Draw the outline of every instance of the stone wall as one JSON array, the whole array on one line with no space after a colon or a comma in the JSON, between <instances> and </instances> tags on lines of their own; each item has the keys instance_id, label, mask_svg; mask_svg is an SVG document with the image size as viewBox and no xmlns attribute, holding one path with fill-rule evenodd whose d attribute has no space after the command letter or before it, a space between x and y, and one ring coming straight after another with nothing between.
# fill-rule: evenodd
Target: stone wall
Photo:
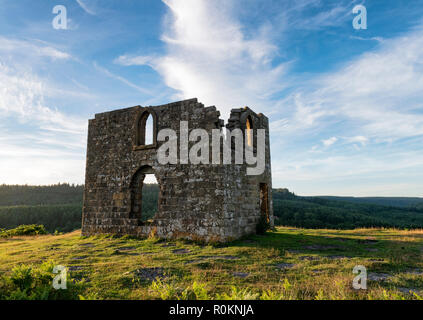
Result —
<instances>
[{"instance_id":1,"label":"stone wall","mask_svg":"<svg viewBox=\"0 0 423 320\"><path fill-rule=\"evenodd\" d=\"M211 129L223 129L223 121L215 107L206 107L194 99L153 107L143 107L139 106L98 114L89 122L82 230L83 235L89 235L101 233L126 234L145 237L151 234L165 238L184 238L208 241L227 241L255 232L257 222L261 214L260 203L260 183L266 183L269 191L269 221L273 224L273 208L271 200L271 177L268 120L264 115L257 115L248 108L233 110L227 126L229 129L238 128L244 130L246 126L242 122L247 114L253 120L253 129L262 128L266 129L266 170L261 176L246 176L246 165L229 164L225 165L189 164L161 165L157 160L157 150L163 142L154 140L152 145L139 145L143 138L138 127L147 111L154 119L154 138L161 129L170 128L180 133L180 121L188 121L189 129L201 128L207 130L211 139ZM142 200L141 193L144 175L150 173L154 173L160 187L158 210L152 223L141 223L138 208ZM178 160L181 155L178 144Z\"/></svg>"},{"instance_id":2,"label":"stone wall","mask_svg":"<svg viewBox=\"0 0 423 320\"><path fill-rule=\"evenodd\" d=\"M250 117L254 131L254 148L255 154L257 147L255 144L256 140L256 129L266 129L265 158L265 170L263 174L255 176L246 174L247 164L226 166L225 181L226 181L225 198L225 229L227 237L238 238L242 237L243 235L255 233L257 223L261 215L260 200L260 183L267 184L268 199L269 221L272 226L274 225L272 194L272 187L270 153L269 125L268 118L261 114L257 114L248 108L241 109L233 109L226 127L230 130L238 128L242 130L246 129L246 118Z\"/></svg>"}]
</instances>

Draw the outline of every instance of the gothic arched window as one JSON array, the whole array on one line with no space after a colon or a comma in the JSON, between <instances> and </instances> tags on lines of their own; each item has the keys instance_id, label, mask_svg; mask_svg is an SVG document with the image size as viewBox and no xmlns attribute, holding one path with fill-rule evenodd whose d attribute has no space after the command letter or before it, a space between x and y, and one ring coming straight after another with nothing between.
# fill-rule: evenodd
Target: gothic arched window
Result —
<instances>
[{"instance_id":1,"label":"gothic arched window","mask_svg":"<svg viewBox=\"0 0 423 320\"><path fill-rule=\"evenodd\" d=\"M252 120L250 116L248 116L246 121L246 125L247 141L247 145L251 147L253 147L253 125Z\"/></svg>"},{"instance_id":2,"label":"gothic arched window","mask_svg":"<svg viewBox=\"0 0 423 320\"><path fill-rule=\"evenodd\" d=\"M156 131L156 118L154 112L150 112L148 109L139 115L136 125L136 147L147 147L154 146L156 142L155 129Z\"/></svg>"}]
</instances>

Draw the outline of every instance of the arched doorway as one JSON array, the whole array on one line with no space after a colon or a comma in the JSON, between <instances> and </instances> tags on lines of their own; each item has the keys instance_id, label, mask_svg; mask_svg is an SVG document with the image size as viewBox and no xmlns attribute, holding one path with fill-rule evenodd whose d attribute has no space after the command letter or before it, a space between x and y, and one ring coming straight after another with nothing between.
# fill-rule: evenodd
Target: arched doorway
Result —
<instances>
[{"instance_id":1,"label":"arched doorway","mask_svg":"<svg viewBox=\"0 0 423 320\"><path fill-rule=\"evenodd\" d=\"M143 166L133 175L130 186L131 198L131 202L130 219L137 219L141 222L147 221L153 218L158 209L158 202L160 190L158 180L156 177L154 169L150 166Z\"/></svg>"}]
</instances>

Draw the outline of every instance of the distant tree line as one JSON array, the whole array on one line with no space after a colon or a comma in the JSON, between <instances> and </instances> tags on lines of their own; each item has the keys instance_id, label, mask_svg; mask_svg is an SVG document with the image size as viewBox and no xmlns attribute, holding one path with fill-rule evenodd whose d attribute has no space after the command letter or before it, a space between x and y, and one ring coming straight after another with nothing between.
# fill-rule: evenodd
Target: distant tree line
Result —
<instances>
[{"instance_id":1,"label":"distant tree line","mask_svg":"<svg viewBox=\"0 0 423 320\"><path fill-rule=\"evenodd\" d=\"M274 213L277 225L311 228L348 229L365 227L423 228L423 209L419 203L414 207L403 207L407 197L401 200L402 206L385 206L356 201L352 202L335 200L335 198L303 197L298 196L286 189L273 189L273 196ZM44 225L47 231L52 232L56 231L67 232L81 228L81 220L83 185L58 184L49 186L16 186L0 185L0 228L9 229L22 225L30 225L35 224ZM157 210L159 187L155 184L145 184L143 188L143 197L142 212L143 220L151 219ZM393 199L387 198L387 204ZM381 201L381 197L376 201Z\"/></svg>"},{"instance_id":2,"label":"distant tree line","mask_svg":"<svg viewBox=\"0 0 423 320\"><path fill-rule=\"evenodd\" d=\"M34 205L66 204L82 204L82 200L84 185L71 185L66 183L60 184L61 183L55 185L41 186L17 185L0 185L0 206Z\"/></svg>"},{"instance_id":3,"label":"distant tree line","mask_svg":"<svg viewBox=\"0 0 423 320\"><path fill-rule=\"evenodd\" d=\"M411 197L350 197L328 196L320 196L317 198L321 198L331 200L344 201L356 203L360 203L375 204L385 206L398 207L402 207L410 209L415 208L419 209L423 209L423 198Z\"/></svg>"},{"instance_id":4,"label":"distant tree line","mask_svg":"<svg viewBox=\"0 0 423 320\"><path fill-rule=\"evenodd\" d=\"M142 194L142 220L146 221L147 220L152 219L156 212L157 212L158 204L159 186L156 184L145 184L143 185Z\"/></svg>"}]
</instances>

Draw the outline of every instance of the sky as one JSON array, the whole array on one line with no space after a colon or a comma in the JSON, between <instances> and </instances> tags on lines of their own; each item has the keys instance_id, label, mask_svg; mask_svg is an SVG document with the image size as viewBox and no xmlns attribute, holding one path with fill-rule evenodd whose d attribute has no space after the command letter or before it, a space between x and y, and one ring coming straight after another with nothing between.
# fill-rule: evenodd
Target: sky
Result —
<instances>
[{"instance_id":1,"label":"sky","mask_svg":"<svg viewBox=\"0 0 423 320\"><path fill-rule=\"evenodd\" d=\"M420 0L329 1L325 0L108 0L0 0L0 183L44 185L60 182L84 183L87 127L89 119L97 113L138 105L157 105L195 97L207 106L215 105L226 122L231 109L247 106L270 117L270 129L273 187L285 187L300 195L403 196L423 196L423 7ZM355 29L353 7L363 5L367 10L367 29ZM58 14L52 13L56 4L66 7L67 29L55 29L52 22Z\"/></svg>"}]
</instances>

